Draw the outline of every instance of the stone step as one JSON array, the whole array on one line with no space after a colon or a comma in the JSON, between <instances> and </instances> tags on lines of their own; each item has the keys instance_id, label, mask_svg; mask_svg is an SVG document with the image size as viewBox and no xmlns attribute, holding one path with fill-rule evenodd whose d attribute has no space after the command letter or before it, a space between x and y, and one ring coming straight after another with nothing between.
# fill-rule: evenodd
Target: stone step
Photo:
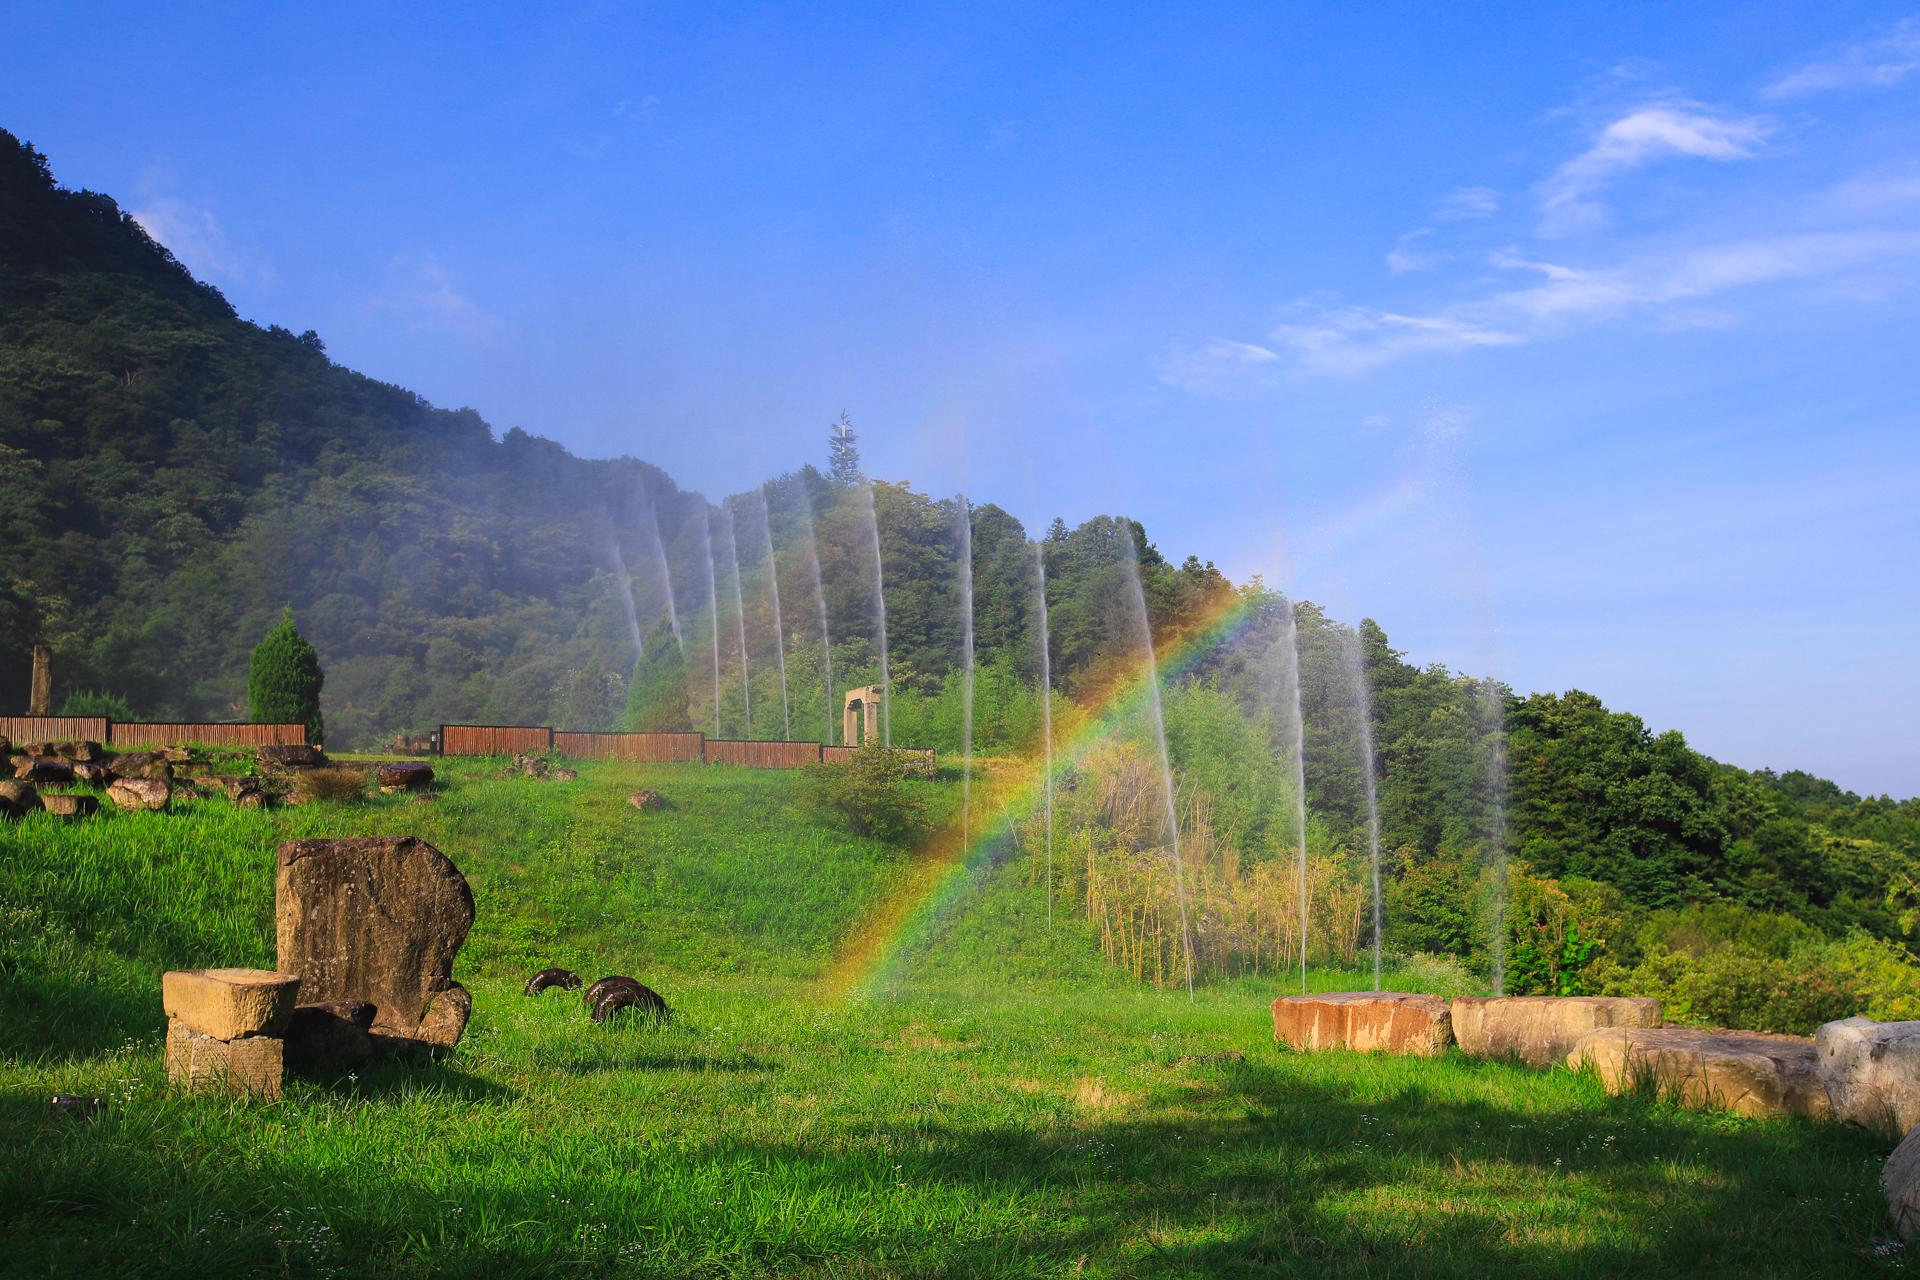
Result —
<instances>
[{"instance_id":1,"label":"stone step","mask_svg":"<svg viewBox=\"0 0 1920 1280\"><path fill-rule=\"evenodd\" d=\"M1420 1056L1438 1056L1452 1041L1449 1003L1432 995L1385 992L1351 992L1282 997L1272 1003L1276 1039L1299 1050L1343 1048Z\"/></svg>"},{"instance_id":2,"label":"stone step","mask_svg":"<svg viewBox=\"0 0 1920 1280\"><path fill-rule=\"evenodd\" d=\"M1645 1084L1688 1107L1728 1110L1751 1116L1797 1115L1830 1119L1832 1107L1827 1089L1819 1078L1814 1043L1809 1038L1717 1029L1609 1027L1585 1034L1565 1058L1568 1066L1577 1070L1591 1064L1610 1093L1623 1093Z\"/></svg>"}]
</instances>

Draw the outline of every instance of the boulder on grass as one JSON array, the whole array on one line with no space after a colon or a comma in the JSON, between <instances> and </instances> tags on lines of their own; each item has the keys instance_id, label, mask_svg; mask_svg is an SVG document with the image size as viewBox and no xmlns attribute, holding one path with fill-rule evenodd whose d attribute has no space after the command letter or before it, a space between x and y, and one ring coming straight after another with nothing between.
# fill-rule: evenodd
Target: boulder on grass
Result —
<instances>
[{"instance_id":1,"label":"boulder on grass","mask_svg":"<svg viewBox=\"0 0 1920 1280\"><path fill-rule=\"evenodd\" d=\"M228 967L165 972L162 981L163 1009L169 1018L193 1030L220 1040L233 1040L251 1036L278 1036L285 1030L294 1010L301 980L293 974L248 968Z\"/></svg>"},{"instance_id":2,"label":"boulder on grass","mask_svg":"<svg viewBox=\"0 0 1920 1280\"><path fill-rule=\"evenodd\" d=\"M1899 1235L1909 1242L1920 1241L1920 1127L1916 1127L1900 1143L1886 1163L1882 1177L1882 1187L1887 1197L1890 1216Z\"/></svg>"},{"instance_id":3,"label":"boulder on grass","mask_svg":"<svg viewBox=\"0 0 1920 1280\"><path fill-rule=\"evenodd\" d=\"M1643 1086L1690 1107L1728 1110L1751 1116L1798 1115L1822 1119L1831 1117L1830 1097L1818 1074L1814 1045L1811 1038L1719 1029L1611 1027L1588 1033L1566 1056L1569 1068L1593 1067L1609 1092L1618 1094Z\"/></svg>"},{"instance_id":4,"label":"boulder on grass","mask_svg":"<svg viewBox=\"0 0 1920 1280\"><path fill-rule=\"evenodd\" d=\"M651 789L642 789L628 795L626 804L640 811L656 811L666 808L666 799L658 792Z\"/></svg>"},{"instance_id":5,"label":"boulder on grass","mask_svg":"<svg viewBox=\"0 0 1920 1280\"><path fill-rule=\"evenodd\" d=\"M261 767L273 769L301 769L326 767L331 763L319 748L303 744L264 745L257 749L256 758Z\"/></svg>"},{"instance_id":6,"label":"boulder on grass","mask_svg":"<svg viewBox=\"0 0 1920 1280\"><path fill-rule=\"evenodd\" d=\"M147 779L172 782L172 763L159 753L147 751L127 753L117 756L109 763L108 770L111 777L118 780Z\"/></svg>"},{"instance_id":7,"label":"boulder on grass","mask_svg":"<svg viewBox=\"0 0 1920 1280\"><path fill-rule=\"evenodd\" d=\"M1661 1002L1653 998L1520 996L1516 997L1458 997L1450 1003L1453 1038L1465 1054L1479 1058L1516 1059L1540 1070L1562 1064L1576 1043L1588 1032L1609 1026L1656 1027L1662 1024Z\"/></svg>"},{"instance_id":8,"label":"boulder on grass","mask_svg":"<svg viewBox=\"0 0 1920 1280\"><path fill-rule=\"evenodd\" d=\"M165 781L147 778L117 779L108 789L107 795L120 807L129 810L163 810L171 799L171 785Z\"/></svg>"},{"instance_id":9,"label":"boulder on grass","mask_svg":"<svg viewBox=\"0 0 1920 1280\"><path fill-rule=\"evenodd\" d=\"M0 816L19 818L41 806L41 801L37 788L31 783L19 780L0 780Z\"/></svg>"},{"instance_id":10,"label":"boulder on grass","mask_svg":"<svg viewBox=\"0 0 1920 1280\"><path fill-rule=\"evenodd\" d=\"M52 744L52 754L67 761L77 763L91 763L100 761L104 754L102 745L97 742L82 740Z\"/></svg>"},{"instance_id":11,"label":"boulder on grass","mask_svg":"<svg viewBox=\"0 0 1920 1280\"><path fill-rule=\"evenodd\" d=\"M474 905L468 885L453 863L431 845L411 837L371 837L350 839L290 841L280 846L276 884L278 968L301 976L303 996L315 1003L349 1000L370 1002L377 1010L371 1027L377 1046L397 1050L450 1048L459 1038L471 1013L471 995L450 977L453 961L473 921Z\"/></svg>"},{"instance_id":12,"label":"boulder on grass","mask_svg":"<svg viewBox=\"0 0 1920 1280\"><path fill-rule=\"evenodd\" d=\"M374 1047L370 1029L376 1015L375 1006L365 1001L345 1000L298 1005L293 1011L285 1036L287 1065L294 1070L311 1074L331 1073L359 1066L372 1058Z\"/></svg>"},{"instance_id":13,"label":"boulder on grass","mask_svg":"<svg viewBox=\"0 0 1920 1280\"><path fill-rule=\"evenodd\" d=\"M107 786L113 778L105 764L94 762L76 762L72 766L74 782L98 788Z\"/></svg>"},{"instance_id":14,"label":"boulder on grass","mask_svg":"<svg viewBox=\"0 0 1920 1280\"><path fill-rule=\"evenodd\" d=\"M97 812L99 805L99 798L90 794L70 794L43 794L40 798L43 809L50 814L69 819L76 819L90 816Z\"/></svg>"},{"instance_id":15,"label":"boulder on grass","mask_svg":"<svg viewBox=\"0 0 1920 1280\"><path fill-rule=\"evenodd\" d=\"M37 785L70 785L74 780L73 766L67 762L50 756L34 756L15 768L15 779L31 782Z\"/></svg>"},{"instance_id":16,"label":"boulder on grass","mask_svg":"<svg viewBox=\"0 0 1920 1280\"><path fill-rule=\"evenodd\" d=\"M425 789L433 784L435 775L431 766L423 762L413 761L409 762L390 762L379 765L375 774L375 780L382 792L390 794L404 791Z\"/></svg>"},{"instance_id":17,"label":"boulder on grass","mask_svg":"<svg viewBox=\"0 0 1920 1280\"><path fill-rule=\"evenodd\" d=\"M1276 1038L1292 1047L1307 1050L1339 1048L1437 1057L1452 1041L1448 1002L1429 994L1357 992L1283 997L1272 1002Z\"/></svg>"},{"instance_id":18,"label":"boulder on grass","mask_svg":"<svg viewBox=\"0 0 1920 1280\"><path fill-rule=\"evenodd\" d=\"M1890 1139L1898 1139L1920 1125L1920 1021L1880 1023L1862 1016L1827 1023L1816 1029L1815 1042L1819 1075L1831 1098L1836 1119L1872 1130Z\"/></svg>"}]
</instances>

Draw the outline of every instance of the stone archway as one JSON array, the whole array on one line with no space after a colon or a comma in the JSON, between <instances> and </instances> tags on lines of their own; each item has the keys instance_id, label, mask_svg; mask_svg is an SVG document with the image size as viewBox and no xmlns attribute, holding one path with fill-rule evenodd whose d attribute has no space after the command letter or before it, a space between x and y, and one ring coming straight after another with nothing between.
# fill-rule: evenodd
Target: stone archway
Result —
<instances>
[{"instance_id":1,"label":"stone archway","mask_svg":"<svg viewBox=\"0 0 1920 1280\"><path fill-rule=\"evenodd\" d=\"M849 690L845 697L843 714L842 739L844 745L857 746L874 737L878 731L880 704L884 693L881 685L869 685Z\"/></svg>"}]
</instances>

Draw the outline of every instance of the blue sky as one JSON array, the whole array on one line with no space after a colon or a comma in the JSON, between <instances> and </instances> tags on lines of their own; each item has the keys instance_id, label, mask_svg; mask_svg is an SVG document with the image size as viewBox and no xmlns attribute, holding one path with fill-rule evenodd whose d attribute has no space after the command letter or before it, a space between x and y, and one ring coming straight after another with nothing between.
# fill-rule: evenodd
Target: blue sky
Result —
<instances>
[{"instance_id":1,"label":"blue sky","mask_svg":"<svg viewBox=\"0 0 1920 1280\"><path fill-rule=\"evenodd\" d=\"M874 474L1003 504L1033 525L1115 509L1137 515L1169 556L1197 553L1383 625L1412 658L1497 674L1523 690L1583 687L1733 763L1814 769L1858 790L1920 793L1920 8L1910 4L1507 6L501 6L489 16L411 7L13 5L0 51L0 123L46 150L63 182L111 192L251 319L320 331L336 360L598 456L630 452L715 495L823 455L826 423L850 410Z\"/></svg>"}]
</instances>

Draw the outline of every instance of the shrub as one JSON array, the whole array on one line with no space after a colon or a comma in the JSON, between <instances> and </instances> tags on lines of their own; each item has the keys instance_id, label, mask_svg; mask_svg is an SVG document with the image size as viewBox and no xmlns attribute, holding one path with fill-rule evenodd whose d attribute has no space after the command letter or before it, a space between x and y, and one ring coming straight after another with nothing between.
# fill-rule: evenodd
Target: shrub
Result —
<instances>
[{"instance_id":1,"label":"shrub","mask_svg":"<svg viewBox=\"0 0 1920 1280\"><path fill-rule=\"evenodd\" d=\"M120 695L101 690L77 690L68 694L62 703L57 714L64 717L102 716L115 721L130 722L136 719L136 715L129 702Z\"/></svg>"},{"instance_id":2,"label":"shrub","mask_svg":"<svg viewBox=\"0 0 1920 1280\"><path fill-rule=\"evenodd\" d=\"M928 822L924 804L908 782L908 764L903 757L871 741L859 748L845 764L810 766L810 802L818 811L859 834L897 845L908 844L925 832Z\"/></svg>"},{"instance_id":3,"label":"shrub","mask_svg":"<svg viewBox=\"0 0 1920 1280\"><path fill-rule=\"evenodd\" d=\"M354 800L363 797L367 784L367 774L358 768L341 766L300 770L294 776L292 785L294 794L301 802Z\"/></svg>"},{"instance_id":4,"label":"shrub","mask_svg":"<svg viewBox=\"0 0 1920 1280\"><path fill-rule=\"evenodd\" d=\"M309 743L320 744L325 738L319 700L324 678L316 650L297 631L289 608L252 652L248 680L249 719L264 723L303 723Z\"/></svg>"},{"instance_id":5,"label":"shrub","mask_svg":"<svg viewBox=\"0 0 1920 1280\"><path fill-rule=\"evenodd\" d=\"M1825 964L1825 947L1808 947L1787 958L1773 957L1749 946L1734 944L1698 956L1684 951L1656 950L1620 982L1618 994L1652 995L1661 998L1667 1018L1673 1022L1805 1035L1813 1032L1821 1023L1855 1014L1865 1001L1852 976Z\"/></svg>"}]
</instances>

